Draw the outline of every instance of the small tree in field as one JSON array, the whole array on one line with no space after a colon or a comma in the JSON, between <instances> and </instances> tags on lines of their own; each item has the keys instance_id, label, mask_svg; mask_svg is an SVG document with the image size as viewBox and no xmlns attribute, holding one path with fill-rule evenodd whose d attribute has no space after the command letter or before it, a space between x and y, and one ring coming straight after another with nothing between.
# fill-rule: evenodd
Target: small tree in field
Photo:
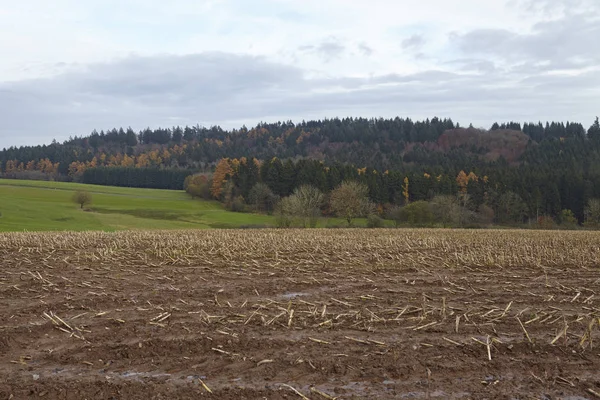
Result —
<instances>
[{"instance_id":1,"label":"small tree in field","mask_svg":"<svg viewBox=\"0 0 600 400\"><path fill-rule=\"evenodd\" d=\"M78 191L73 194L72 200L74 203L79 204L81 209L86 205L91 204L92 200L92 197L90 193L85 191Z\"/></svg>"},{"instance_id":2,"label":"small tree in field","mask_svg":"<svg viewBox=\"0 0 600 400\"><path fill-rule=\"evenodd\" d=\"M338 217L343 218L351 225L353 219L366 216L373 210L373 206L368 197L368 187L364 184L354 181L346 181L331 192L330 205L332 210Z\"/></svg>"}]
</instances>

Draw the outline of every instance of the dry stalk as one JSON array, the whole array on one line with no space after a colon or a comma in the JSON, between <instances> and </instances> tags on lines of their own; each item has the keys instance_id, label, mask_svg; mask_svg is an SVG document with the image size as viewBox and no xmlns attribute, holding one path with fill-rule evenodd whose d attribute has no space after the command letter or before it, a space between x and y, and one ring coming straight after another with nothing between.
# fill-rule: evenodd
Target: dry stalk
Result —
<instances>
[{"instance_id":1,"label":"dry stalk","mask_svg":"<svg viewBox=\"0 0 600 400\"><path fill-rule=\"evenodd\" d=\"M281 384L281 385L290 389L291 390L300 397L305 400L311 400L305 396L300 392L293 387L289 385L285 384Z\"/></svg>"}]
</instances>

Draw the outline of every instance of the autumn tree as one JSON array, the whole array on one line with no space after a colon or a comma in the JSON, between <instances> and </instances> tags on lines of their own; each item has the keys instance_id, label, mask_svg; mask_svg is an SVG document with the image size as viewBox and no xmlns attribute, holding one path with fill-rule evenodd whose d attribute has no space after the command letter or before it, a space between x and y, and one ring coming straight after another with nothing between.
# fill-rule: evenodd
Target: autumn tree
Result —
<instances>
[{"instance_id":1,"label":"autumn tree","mask_svg":"<svg viewBox=\"0 0 600 400\"><path fill-rule=\"evenodd\" d=\"M331 192L330 199L330 206L335 215L346 220L350 226L353 219L366 216L372 211L373 207L369 200L368 194L369 196L368 188L365 184L354 181L346 181Z\"/></svg>"},{"instance_id":2,"label":"autumn tree","mask_svg":"<svg viewBox=\"0 0 600 400\"><path fill-rule=\"evenodd\" d=\"M198 174L188 176L184 181L184 189L187 193L191 195L193 199L197 197L199 198L210 199L210 190L208 178L204 175Z\"/></svg>"},{"instance_id":3,"label":"autumn tree","mask_svg":"<svg viewBox=\"0 0 600 400\"><path fill-rule=\"evenodd\" d=\"M150 164L150 159L147 154L143 153L138 156L135 165L135 167L140 168L145 168L149 166Z\"/></svg>"},{"instance_id":4,"label":"autumn tree","mask_svg":"<svg viewBox=\"0 0 600 400\"><path fill-rule=\"evenodd\" d=\"M213 182L211 188L211 193L215 199L221 199L225 183L230 180L233 170L229 158L222 158L218 163L215 170L213 177Z\"/></svg>"},{"instance_id":5,"label":"autumn tree","mask_svg":"<svg viewBox=\"0 0 600 400\"><path fill-rule=\"evenodd\" d=\"M92 200L92 196L89 192L83 191L78 191L73 194L72 200L74 203L79 204L81 209L86 205L91 204Z\"/></svg>"},{"instance_id":6,"label":"autumn tree","mask_svg":"<svg viewBox=\"0 0 600 400\"><path fill-rule=\"evenodd\" d=\"M135 159L125 154L122 158L120 164L123 167L133 167L135 164Z\"/></svg>"},{"instance_id":7,"label":"autumn tree","mask_svg":"<svg viewBox=\"0 0 600 400\"><path fill-rule=\"evenodd\" d=\"M404 204L407 205L409 202L409 181L408 177L405 177L403 181L402 190L402 195L404 200Z\"/></svg>"},{"instance_id":8,"label":"autumn tree","mask_svg":"<svg viewBox=\"0 0 600 400\"><path fill-rule=\"evenodd\" d=\"M459 187L459 192L463 194L467 194L467 187L469 180L469 178L467 174L462 170L461 170L457 176L456 181Z\"/></svg>"},{"instance_id":9,"label":"autumn tree","mask_svg":"<svg viewBox=\"0 0 600 400\"><path fill-rule=\"evenodd\" d=\"M82 162L74 161L69 165L68 172L69 176L74 180L79 181L86 169L86 164Z\"/></svg>"}]
</instances>

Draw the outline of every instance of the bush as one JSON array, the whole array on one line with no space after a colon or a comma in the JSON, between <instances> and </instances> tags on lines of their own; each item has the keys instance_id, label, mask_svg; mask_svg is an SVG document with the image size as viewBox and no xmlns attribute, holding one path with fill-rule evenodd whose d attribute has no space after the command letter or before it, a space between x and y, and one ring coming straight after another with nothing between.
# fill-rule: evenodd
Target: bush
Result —
<instances>
[{"instance_id":1,"label":"bush","mask_svg":"<svg viewBox=\"0 0 600 400\"><path fill-rule=\"evenodd\" d=\"M367 227L370 228L383 228L384 226L384 220L377 215L375 214L370 214L367 218Z\"/></svg>"},{"instance_id":2,"label":"bush","mask_svg":"<svg viewBox=\"0 0 600 400\"><path fill-rule=\"evenodd\" d=\"M564 208L559 216L559 222L562 227L568 229L574 229L578 226L578 222L574 214L571 210L565 209Z\"/></svg>"},{"instance_id":3,"label":"bush","mask_svg":"<svg viewBox=\"0 0 600 400\"><path fill-rule=\"evenodd\" d=\"M401 222L402 215L401 211L401 207L395 206L387 210L386 217L388 219L394 221L395 226L398 227L402 221Z\"/></svg>"},{"instance_id":4,"label":"bush","mask_svg":"<svg viewBox=\"0 0 600 400\"><path fill-rule=\"evenodd\" d=\"M237 196L230 202L226 204L226 208L230 211L237 212L245 212L246 208L243 197L241 196Z\"/></svg>"},{"instance_id":5,"label":"bush","mask_svg":"<svg viewBox=\"0 0 600 400\"><path fill-rule=\"evenodd\" d=\"M248 199L250 204L259 212L265 212L271 214L273 211L278 200L278 196L276 196L266 184L262 183L256 183L252 188L249 193Z\"/></svg>"},{"instance_id":6,"label":"bush","mask_svg":"<svg viewBox=\"0 0 600 400\"><path fill-rule=\"evenodd\" d=\"M551 230L556 229L556 225L554 219L550 216L539 216L537 220L537 228L540 229Z\"/></svg>"},{"instance_id":7,"label":"bush","mask_svg":"<svg viewBox=\"0 0 600 400\"><path fill-rule=\"evenodd\" d=\"M490 225L493 223L495 214L494 215L494 210L490 207L484 204L479 207L479 210L477 214L478 220L481 224L486 225Z\"/></svg>"},{"instance_id":8,"label":"bush","mask_svg":"<svg viewBox=\"0 0 600 400\"><path fill-rule=\"evenodd\" d=\"M600 199L590 199L587 204L584 211L585 215L585 227L590 228L596 229L600 228Z\"/></svg>"},{"instance_id":9,"label":"bush","mask_svg":"<svg viewBox=\"0 0 600 400\"><path fill-rule=\"evenodd\" d=\"M200 174L195 175L191 175L187 177L184 182L184 188L186 192L192 196L192 199L196 198L201 198L209 201L212 197L210 191L211 181L206 175Z\"/></svg>"},{"instance_id":10,"label":"bush","mask_svg":"<svg viewBox=\"0 0 600 400\"><path fill-rule=\"evenodd\" d=\"M411 225L419 226L423 226L432 225L434 221L434 216L431 210L429 203L425 201L417 201L406 206L401 209L400 214L400 221L409 223Z\"/></svg>"},{"instance_id":11,"label":"bush","mask_svg":"<svg viewBox=\"0 0 600 400\"><path fill-rule=\"evenodd\" d=\"M293 223L292 212L294 207L294 203L293 198L287 197L282 199L281 199L275 208L276 224L277 228L290 228Z\"/></svg>"}]
</instances>

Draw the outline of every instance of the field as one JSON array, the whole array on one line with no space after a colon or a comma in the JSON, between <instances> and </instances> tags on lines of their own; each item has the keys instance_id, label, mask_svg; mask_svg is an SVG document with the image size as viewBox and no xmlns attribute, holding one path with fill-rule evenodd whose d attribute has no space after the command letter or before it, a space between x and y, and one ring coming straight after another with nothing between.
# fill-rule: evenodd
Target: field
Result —
<instances>
[{"instance_id":1,"label":"field","mask_svg":"<svg viewBox=\"0 0 600 400\"><path fill-rule=\"evenodd\" d=\"M591 399L600 397L600 345L598 293L600 289L600 233L583 232L406 230L234 230L0 234L0 398L101 399L161 399L184 398L248 399L384 399L388 398L513 399Z\"/></svg>"},{"instance_id":2,"label":"field","mask_svg":"<svg viewBox=\"0 0 600 400\"><path fill-rule=\"evenodd\" d=\"M60 182L26 181L0 179L0 231L57 231L74 230L78 231L95 230L110 231L132 229L182 229L231 228L256 225L269 225L273 223L273 218L269 216L228 212L217 202L193 200L184 191L111 187ZM70 200L75 190L85 190L92 194L93 202L88 211L84 211Z\"/></svg>"},{"instance_id":3,"label":"field","mask_svg":"<svg viewBox=\"0 0 600 400\"><path fill-rule=\"evenodd\" d=\"M0 232L31 231L79 231L100 230L105 231L159 229L193 229L271 227L275 226L275 217L253 213L239 213L227 211L218 201L193 200L183 191L114 187L73 183L0 179ZM76 190L88 191L92 196L94 202L83 211L71 199ZM345 220L334 218L323 218L318 222L319 227L334 226L345 226ZM357 226L366 226L366 219L362 218L352 222ZM384 221L389 226L393 225L391 221Z\"/></svg>"}]
</instances>

